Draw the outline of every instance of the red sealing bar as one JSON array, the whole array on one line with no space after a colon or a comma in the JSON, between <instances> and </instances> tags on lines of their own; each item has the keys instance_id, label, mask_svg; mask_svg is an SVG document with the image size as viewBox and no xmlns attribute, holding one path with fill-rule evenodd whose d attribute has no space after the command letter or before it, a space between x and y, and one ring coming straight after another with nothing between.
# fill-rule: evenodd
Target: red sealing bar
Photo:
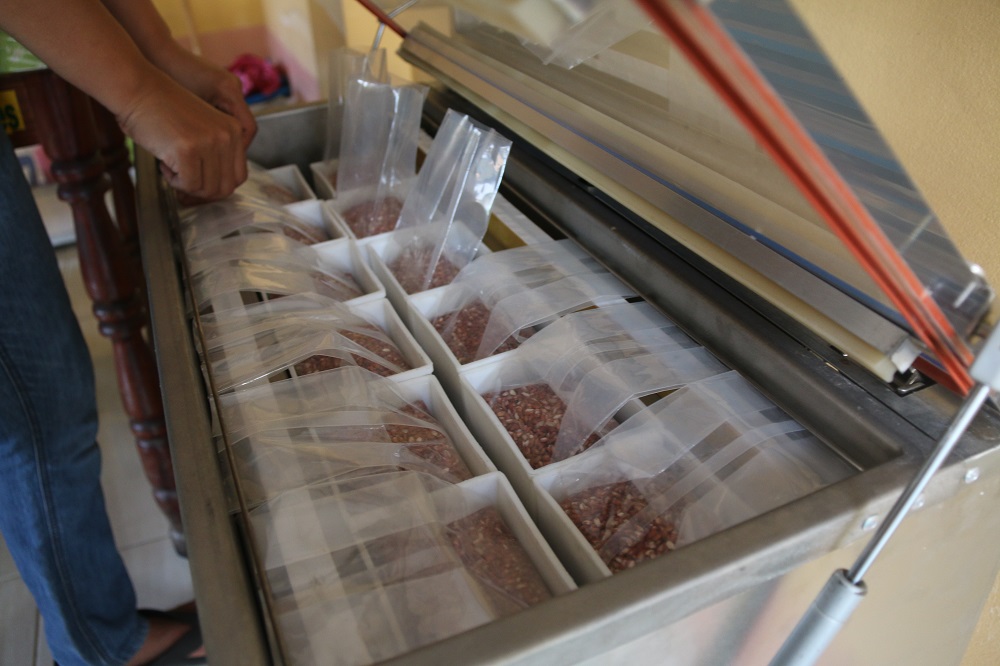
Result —
<instances>
[{"instance_id":1,"label":"red sealing bar","mask_svg":"<svg viewBox=\"0 0 1000 666\"><path fill-rule=\"evenodd\" d=\"M374 15L379 21L385 25L402 38L407 37L407 32L384 11L380 8L371 0L356 0L363 6Z\"/></svg>"},{"instance_id":2,"label":"red sealing bar","mask_svg":"<svg viewBox=\"0 0 1000 666\"><path fill-rule=\"evenodd\" d=\"M962 395L974 385L968 371L974 356L924 286L901 257L837 171L756 68L707 8L695 0L636 0L682 51L764 147L886 294L937 358L955 389Z\"/></svg>"}]
</instances>

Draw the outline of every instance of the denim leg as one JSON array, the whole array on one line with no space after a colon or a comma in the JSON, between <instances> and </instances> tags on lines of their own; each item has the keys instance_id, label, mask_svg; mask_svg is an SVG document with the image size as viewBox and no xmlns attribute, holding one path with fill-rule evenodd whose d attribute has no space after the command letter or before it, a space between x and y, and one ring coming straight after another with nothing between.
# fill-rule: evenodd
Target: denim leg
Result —
<instances>
[{"instance_id":1,"label":"denim leg","mask_svg":"<svg viewBox=\"0 0 1000 666\"><path fill-rule=\"evenodd\" d=\"M114 543L99 482L100 454L96 441L97 418L93 371L90 358L33 197L5 134L0 132L0 383L0 528L22 577L32 593L45 622L47 639L55 659L63 666L122 664L138 650L148 628L136 611L135 592Z\"/></svg>"}]
</instances>

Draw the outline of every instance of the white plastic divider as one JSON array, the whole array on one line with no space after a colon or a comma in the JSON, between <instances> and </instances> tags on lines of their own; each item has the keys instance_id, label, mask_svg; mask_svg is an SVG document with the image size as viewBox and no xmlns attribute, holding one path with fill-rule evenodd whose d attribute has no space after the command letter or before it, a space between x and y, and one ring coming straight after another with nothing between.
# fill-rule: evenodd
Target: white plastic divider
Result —
<instances>
[{"instance_id":1,"label":"white plastic divider","mask_svg":"<svg viewBox=\"0 0 1000 666\"><path fill-rule=\"evenodd\" d=\"M331 237L348 239L354 241L353 237L350 235L349 230L344 222L335 211L330 201L325 200L321 202L321 214L324 226L326 230ZM367 262L367 253L363 253L362 256Z\"/></svg>"},{"instance_id":2,"label":"white plastic divider","mask_svg":"<svg viewBox=\"0 0 1000 666\"><path fill-rule=\"evenodd\" d=\"M544 472L533 477L534 491L533 495L536 499L536 511L533 518L545 538L574 579L581 585L593 583L612 576L612 572L549 491L552 484L558 476L558 470Z\"/></svg>"},{"instance_id":3,"label":"white plastic divider","mask_svg":"<svg viewBox=\"0 0 1000 666\"><path fill-rule=\"evenodd\" d=\"M349 305L357 305L367 302L376 301L387 297L386 289L368 265L362 258L361 252L355 243L344 238L313 245L312 247L319 255L325 264L334 269L351 274L362 289L364 295L344 302Z\"/></svg>"},{"instance_id":4,"label":"white plastic divider","mask_svg":"<svg viewBox=\"0 0 1000 666\"><path fill-rule=\"evenodd\" d=\"M321 161L309 163L310 170L316 190L317 195L322 199L327 200L334 199L338 196L335 187L335 182L331 182L329 176L331 172L335 173L340 160L335 159L328 162Z\"/></svg>"},{"instance_id":5,"label":"white plastic divider","mask_svg":"<svg viewBox=\"0 0 1000 666\"><path fill-rule=\"evenodd\" d=\"M431 322L438 316L446 313L441 311L450 290L455 288L450 285L444 286L409 296L406 303L408 314L404 319L416 339L433 361L435 373L448 393L460 414L465 415L465 394L461 391L460 368L474 368L512 352L505 352L464 365L460 363Z\"/></svg>"},{"instance_id":6,"label":"white plastic divider","mask_svg":"<svg viewBox=\"0 0 1000 666\"><path fill-rule=\"evenodd\" d=\"M329 240L339 240L345 237L343 231L337 227L328 224L323 206L323 202L317 199L309 199L283 206L286 211L329 236Z\"/></svg>"},{"instance_id":7,"label":"white plastic divider","mask_svg":"<svg viewBox=\"0 0 1000 666\"><path fill-rule=\"evenodd\" d=\"M554 596L565 594L577 589L576 583L559 558L529 516L507 478L498 471L471 479L458 484L485 498L486 503L495 507L515 537L520 543Z\"/></svg>"},{"instance_id":8,"label":"white plastic divider","mask_svg":"<svg viewBox=\"0 0 1000 666\"><path fill-rule=\"evenodd\" d=\"M460 367L459 372L461 399L453 401L474 435L501 472L505 473L533 519L538 516L539 497L533 478L544 471L557 469L574 458L553 462L537 470L532 468L496 414L482 396L482 392L495 381L502 372L504 364L516 360L516 350ZM645 408L641 400L633 399L623 406L614 417L620 423Z\"/></svg>"},{"instance_id":9,"label":"white plastic divider","mask_svg":"<svg viewBox=\"0 0 1000 666\"><path fill-rule=\"evenodd\" d=\"M279 183L285 187L295 195L299 202L307 200L315 200L317 197L297 165L291 164L268 169L267 172Z\"/></svg>"},{"instance_id":10,"label":"white plastic divider","mask_svg":"<svg viewBox=\"0 0 1000 666\"><path fill-rule=\"evenodd\" d=\"M376 188L359 188L346 192L338 193L333 197L327 200L327 205L330 215L345 232L347 237L361 244L365 244L375 238L389 234L392 231L363 238L358 238L344 217L344 213L348 211L355 206L372 200L376 194ZM416 177L400 184L398 191L395 195L402 206L410 189L416 183Z\"/></svg>"},{"instance_id":11,"label":"white plastic divider","mask_svg":"<svg viewBox=\"0 0 1000 666\"><path fill-rule=\"evenodd\" d=\"M392 241L392 232L372 237L364 244L362 249L367 254L369 263L374 273L385 287L387 296L406 324L410 325L409 318L411 313L406 301L410 295L405 291L393 273L389 270L388 265L394 260L399 248ZM482 256L491 252L484 244L478 246L476 257Z\"/></svg>"},{"instance_id":12,"label":"white plastic divider","mask_svg":"<svg viewBox=\"0 0 1000 666\"><path fill-rule=\"evenodd\" d=\"M380 327L397 346L412 369L388 376L395 381L400 382L419 377L430 375L433 370L432 362L429 356L405 326L391 305L385 298L358 304L353 304L349 307Z\"/></svg>"},{"instance_id":13,"label":"white plastic divider","mask_svg":"<svg viewBox=\"0 0 1000 666\"><path fill-rule=\"evenodd\" d=\"M459 454L474 476L480 476L497 472L497 468L485 453L464 422L460 417L438 381L433 375L429 374L398 381L402 396L411 401L422 401L427 407L428 412L439 422L451 440Z\"/></svg>"},{"instance_id":14,"label":"white plastic divider","mask_svg":"<svg viewBox=\"0 0 1000 666\"><path fill-rule=\"evenodd\" d=\"M312 663L337 652L337 663L367 663L397 654L410 647L414 636L423 645L434 629L433 625L416 634L402 630L414 622L440 622L455 602L461 604L467 599L470 616L462 615L465 626L470 628L492 620L482 609L483 602L468 586L465 576L431 572L382 585L369 585L349 591L344 579L373 577L384 558L374 556L363 534L385 532L390 536L393 523L385 526L383 519L387 511L405 511L405 507L391 504L393 497L387 497L385 506L374 504L378 490L373 486L364 498L367 504L362 514L350 510L353 492L343 493L335 483L320 496L284 495L251 517L256 538L254 546L272 583L270 592L276 596L278 630L290 652L290 660ZM456 487L437 487L428 498L435 505L430 509L443 524L494 507L553 596L574 592L577 586L526 514L503 476L496 472L463 482ZM409 586L411 597L437 593L448 602L443 606L431 604L427 617L419 612L420 606L408 607L398 593L401 585ZM398 523L402 529L424 515L405 516ZM404 480L411 487L417 483L412 475ZM461 497L453 511L448 507Z\"/></svg>"},{"instance_id":15,"label":"white plastic divider","mask_svg":"<svg viewBox=\"0 0 1000 666\"><path fill-rule=\"evenodd\" d=\"M496 378L502 370L504 358L495 357L485 360L476 367L464 369L459 373L462 399L455 404L461 404L462 415L470 429L490 458L507 477L532 518L537 516L537 497L532 478L532 469L499 419L480 394L480 389Z\"/></svg>"}]
</instances>

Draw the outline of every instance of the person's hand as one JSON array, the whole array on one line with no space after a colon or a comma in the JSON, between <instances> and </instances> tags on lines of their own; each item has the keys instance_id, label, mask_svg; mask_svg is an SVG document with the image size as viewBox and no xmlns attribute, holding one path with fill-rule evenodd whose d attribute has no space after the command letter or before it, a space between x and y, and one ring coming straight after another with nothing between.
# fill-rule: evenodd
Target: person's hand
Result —
<instances>
[{"instance_id":1,"label":"person's hand","mask_svg":"<svg viewBox=\"0 0 1000 666\"><path fill-rule=\"evenodd\" d=\"M161 67L177 82L211 105L235 118L241 126L244 148L248 147L256 134L257 128L256 122L243 96L241 85L237 76L176 45L169 57L159 58Z\"/></svg>"},{"instance_id":2,"label":"person's hand","mask_svg":"<svg viewBox=\"0 0 1000 666\"><path fill-rule=\"evenodd\" d=\"M148 80L142 90L118 117L122 130L161 161L162 172L172 187L201 199L218 199L228 196L248 176L243 127L234 116L209 105L164 75L158 73Z\"/></svg>"}]
</instances>

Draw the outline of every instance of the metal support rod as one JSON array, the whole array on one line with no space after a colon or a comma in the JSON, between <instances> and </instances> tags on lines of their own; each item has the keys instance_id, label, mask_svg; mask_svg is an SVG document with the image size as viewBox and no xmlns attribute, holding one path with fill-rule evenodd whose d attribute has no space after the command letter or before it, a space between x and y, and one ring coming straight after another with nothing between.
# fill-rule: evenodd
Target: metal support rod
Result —
<instances>
[{"instance_id":1,"label":"metal support rod","mask_svg":"<svg viewBox=\"0 0 1000 666\"><path fill-rule=\"evenodd\" d=\"M849 571L841 570L835 572L772 660L770 666L807 666L815 663L839 632L866 594L866 587L862 579L928 483L944 462L990 394L991 386L978 382L962 404L930 456L894 504L887 516Z\"/></svg>"},{"instance_id":2,"label":"metal support rod","mask_svg":"<svg viewBox=\"0 0 1000 666\"><path fill-rule=\"evenodd\" d=\"M860 603L867 591L864 583L854 584L848 579L846 570L840 569L833 574L774 658L771 662L771 666L796 666L815 663L839 632L843 625Z\"/></svg>"},{"instance_id":3,"label":"metal support rod","mask_svg":"<svg viewBox=\"0 0 1000 666\"><path fill-rule=\"evenodd\" d=\"M983 384L977 384L965 399L953 420L919 473L906 488L848 573L849 580L855 584L861 581L873 562L933 476L941 466L990 394L990 386Z\"/></svg>"},{"instance_id":4,"label":"metal support rod","mask_svg":"<svg viewBox=\"0 0 1000 666\"><path fill-rule=\"evenodd\" d=\"M401 13L416 4L420 0L408 0L385 15L390 19L394 18ZM379 16L380 20L372 47L372 50L378 49L384 33L387 22L383 20ZM395 31L405 38L405 33L395 30Z\"/></svg>"}]
</instances>

